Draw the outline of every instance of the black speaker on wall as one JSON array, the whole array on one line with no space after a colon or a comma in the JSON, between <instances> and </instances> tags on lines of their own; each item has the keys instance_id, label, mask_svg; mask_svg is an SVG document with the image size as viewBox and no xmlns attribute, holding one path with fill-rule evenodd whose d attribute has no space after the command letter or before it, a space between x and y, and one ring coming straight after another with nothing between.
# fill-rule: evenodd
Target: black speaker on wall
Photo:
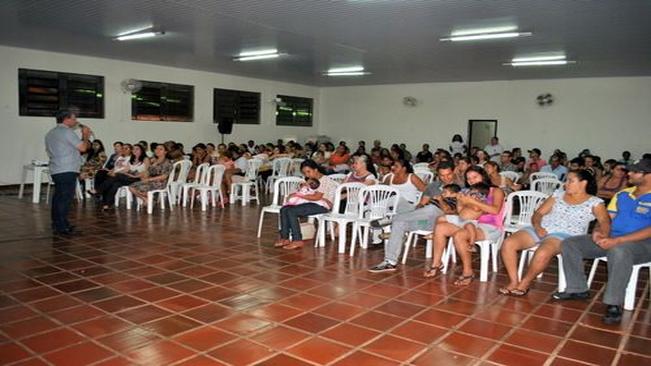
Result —
<instances>
[{"instance_id":1,"label":"black speaker on wall","mask_svg":"<svg viewBox=\"0 0 651 366\"><path fill-rule=\"evenodd\" d=\"M233 123L233 119L231 118L224 118L219 122L218 127L218 131L222 134L230 134L232 133Z\"/></svg>"}]
</instances>

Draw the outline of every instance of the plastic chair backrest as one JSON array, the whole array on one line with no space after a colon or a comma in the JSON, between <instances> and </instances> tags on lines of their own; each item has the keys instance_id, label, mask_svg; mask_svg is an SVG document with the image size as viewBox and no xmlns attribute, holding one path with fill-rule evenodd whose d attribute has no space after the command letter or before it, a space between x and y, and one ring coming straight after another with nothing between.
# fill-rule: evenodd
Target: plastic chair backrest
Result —
<instances>
[{"instance_id":1,"label":"plastic chair backrest","mask_svg":"<svg viewBox=\"0 0 651 366\"><path fill-rule=\"evenodd\" d=\"M292 163L292 158L277 158L272 161L272 176L277 177L283 177L289 175L289 171Z\"/></svg>"},{"instance_id":2,"label":"plastic chair backrest","mask_svg":"<svg viewBox=\"0 0 651 366\"><path fill-rule=\"evenodd\" d=\"M180 160L182 161L175 162L169 177L168 183L177 183L181 184L186 183L189 172L192 165L192 162L188 160Z\"/></svg>"},{"instance_id":3,"label":"plastic chair backrest","mask_svg":"<svg viewBox=\"0 0 651 366\"><path fill-rule=\"evenodd\" d=\"M530 186L533 187L535 180L541 179L544 178L552 178L558 180L558 178L554 173L544 172L534 172L536 173L532 173L529 177Z\"/></svg>"},{"instance_id":4,"label":"plastic chair backrest","mask_svg":"<svg viewBox=\"0 0 651 366\"><path fill-rule=\"evenodd\" d=\"M257 175L260 168L263 163L263 161L259 159L249 159L247 162L247 169L245 173L245 179L248 181L254 181L257 179Z\"/></svg>"},{"instance_id":5,"label":"plastic chair backrest","mask_svg":"<svg viewBox=\"0 0 651 366\"><path fill-rule=\"evenodd\" d=\"M541 192L527 190L529 191L520 191L511 193L507 196L505 218L505 224L519 226L531 225L531 220L534 212L545 200L548 196ZM514 203L518 201L519 212L514 217Z\"/></svg>"},{"instance_id":6,"label":"plastic chair backrest","mask_svg":"<svg viewBox=\"0 0 651 366\"><path fill-rule=\"evenodd\" d=\"M359 206L358 213L358 218L375 219L379 219L391 214L395 214L400 196L399 190L394 187L386 185L374 185L370 186L367 186L360 190L358 197L358 202Z\"/></svg>"},{"instance_id":7,"label":"plastic chair backrest","mask_svg":"<svg viewBox=\"0 0 651 366\"><path fill-rule=\"evenodd\" d=\"M345 194L346 199L344 213L344 215L351 216L356 216L358 211L357 211L359 207L358 203L359 193L366 185L362 183L358 182L353 182L349 183L343 183L338 186L335 195L332 212L335 214L340 214L341 202Z\"/></svg>"},{"instance_id":8,"label":"plastic chair backrest","mask_svg":"<svg viewBox=\"0 0 651 366\"><path fill-rule=\"evenodd\" d=\"M300 168L301 164L305 161L305 159L299 158L293 158L292 160L291 158L290 174L294 176L302 176L302 173Z\"/></svg>"},{"instance_id":9,"label":"plastic chair backrest","mask_svg":"<svg viewBox=\"0 0 651 366\"><path fill-rule=\"evenodd\" d=\"M434 177L434 175L429 169L425 169L419 168L420 169L415 169L414 174L415 174L427 185L431 183Z\"/></svg>"},{"instance_id":10,"label":"plastic chair backrest","mask_svg":"<svg viewBox=\"0 0 651 366\"><path fill-rule=\"evenodd\" d=\"M198 184L204 184L205 178L206 180L206 175L211 164L207 163L203 163L196 167L196 169L193 183Z\"/></svg>"},{"instance_id":11,"label":"plastic chair backrest","mask_svg":"<svg viewBox=\"0 0 651 366\"><path fill-rule=\"evenodd\" d=\"M556 190L561 187L563 183L555 177L553 178L543 178L537 179L533 181L532 189L535 191L541 192L547 195L551 195Z\"/></svg>"},{"instance_id":12,"label":"plastic chair backrest","mask_svg":"<svg viewBox=\"0 0 651 366\"><path fill-rule=\"evenodd\" d=\"M201 184L205 186L220 187L222 183L225 169L225 165L212 165L207 169L204 180Z\"/></svg>"},{"instance_id":13,"label":"plastic chair backrest","mask_svg":"<svg viewBox=\"0 0 651 366\"><path fill-rule=\"evenodd\" d=\"M282 206L286 201L289 195L297 191L301 183L305 182L304 178L298 177L281 177L274 182L274 188L272 202L271 204L275 206Z\"/></svg>"},{"instance_id":14,"label":"plastic chair backrest","mask_svg":"<svg viewBox=\"0 0 651 366\"><path fill-rule=\"evenodd\" d=\"M327 177L333 180L339 184L342 184L345 180L347 176L346 174L332 174Z\"/></svg>"},{"instance_id":15,"label":"plastic chair backrest","mask_svg":"<svg viewBox=\"0 0 651 366\"><path fill-rule=\"evenodd\" d=\"M423 162L419 163L417 163L413 165L413 169L416 170L421 169L425 170L429 170L429 163Z\"/></svg>"},{"instance_id":16,"label":"plastic chair backrest","mask_svg":"<svg viewBox=\"0 0 651 366\"><path fill-rule=\"evenodd\" d=\"M514 183L518 181L521 175L519 173L512 171L502 171L504 172L500 172L499 174L504 177L511 180Z\"/></svg>"}]
</instances>

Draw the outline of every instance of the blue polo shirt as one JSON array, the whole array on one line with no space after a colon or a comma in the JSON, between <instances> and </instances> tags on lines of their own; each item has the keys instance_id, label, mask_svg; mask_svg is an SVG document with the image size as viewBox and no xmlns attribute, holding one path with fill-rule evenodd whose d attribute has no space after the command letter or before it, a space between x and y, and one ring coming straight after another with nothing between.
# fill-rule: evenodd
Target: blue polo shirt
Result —
<instances>
[{"instance_id":1,"label":"blue polo shirt","mask_svg":"<svg viewBox=\"0 0 651 366\"><path fill-rule=\"evenodd\" d=\"M611 230L611 237L617 237L629 234L646 228L651 226L651 192L642 195L636 198L633 193L637 187L629 187L618 192L611 200L608 206L608 211L616 216L612 219Z\"/></svg>"}]
</instances>

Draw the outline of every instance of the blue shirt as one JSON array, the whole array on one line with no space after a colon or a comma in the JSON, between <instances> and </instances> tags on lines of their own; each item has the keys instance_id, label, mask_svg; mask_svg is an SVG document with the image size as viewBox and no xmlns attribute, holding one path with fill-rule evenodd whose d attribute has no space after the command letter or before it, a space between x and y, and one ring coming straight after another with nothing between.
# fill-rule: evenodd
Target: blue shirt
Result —
<instances>
[{"instance_id":1,"label":"blue shirt","mask_svg":"<svg viewBox=\"0 0 651 366\"><path fill-rule=\"evenodd\" d=\"M546 172L555 174L560 181L564 181L565 178L568 172L568 170L565 166L561 165L560 165L553 169L552 168L550 164L548 164L540 168L540 172Z\"/></svg>"},{"instance_id":2,"label":"blue shirt","mask_svg":"<svg viewBox=\"0 0 651 366\"><path fill-rule=\"evenodd\" d=\"M49 165L50 175L68 172L80 172L81 161L81 155L77 147L81 143L81 139L76 135L72 129L62 124L59 124L49 131L45 137L46 150L49 157Z\"/></svg>"},{"instance_id":3,"label":"blue shirt","mask_svg":"<svg viewBox=\"0 0 651 366\"><path fill-rule=\"evenodd\" d=\"M611 230L611 237L616 237L625 235L636 232L651 226L651 192L642 195L636 198L633 193L637 187L630 187L622 190L613 196L608 207L608 211L616 216L612 219Z\"/></svg>"}]
</instances>

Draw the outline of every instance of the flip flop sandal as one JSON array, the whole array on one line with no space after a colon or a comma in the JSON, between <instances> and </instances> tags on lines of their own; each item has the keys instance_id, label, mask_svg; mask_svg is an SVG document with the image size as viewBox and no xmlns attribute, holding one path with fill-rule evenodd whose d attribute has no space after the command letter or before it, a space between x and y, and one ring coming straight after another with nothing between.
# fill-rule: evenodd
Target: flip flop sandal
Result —
<instances>
[{"instance_id":1,"label":"flip flop sandal","mask_svg":"<svg viewBox=\"0 0 651 366\"><path fill-rule=\"evenodd\" d=\"M290 243L284 246L283 245L283 249L290 250L303 248L304 243L290 242Z\"/></svg>"},{"instance_id":2,"label":"flip flop sandal","mask_svg":"<svg viewBox=\"0 0 651 366\"><path fill-rule=\"evenodd\" d=\"M426 270L423 275L424 278L430 278L434 277L442 271L444 267L442 263L440 266L436 267L432 267Z\"/></svg>"},{"instance_id":3,"label":"flip flop sandal","mask_svg":"<svg viewBox=\"0 0 651 366\"><path fill-rule=\"evenodd\" d=\"M279 240L274 243L274 247L278 248L279 247L283 247L289 244L290 243L289 240L285 239L280 239L282 240Z\"/></svg>"},{"instance_id":4,"label":"flip flop sandal","mask_svg":"<svg viewBox=\"0 0 651 366\"><path fill-rule=\"evenodd\" d=\"M506 287L503 287L498 289L498 293L502 295L511 295L511 290Z\"/></svg>"},{"instance_id":5,"label":"flip flop sandal","mask_svg":"<svg viewBox=\"0 0 651 366\"><path fill-rule=\"evenodd\" d=\"M464 287L470 285L473 281L475 277L473 273L472 275L464 276L460 276L455 280L454 285L458 287Z\"/></svg>"},{"instance_id":6,"label":"flip flop sandal","mask_svg":"<svg viewBox=\"0 0 651 366\"><path fill-rule=\"evenodd\" d=\"M522 297L528 294L529 290L529 288L528 288L524 290L517 289L511 290L509 295L515 297Z\"/></svg>"}]
</instances>

